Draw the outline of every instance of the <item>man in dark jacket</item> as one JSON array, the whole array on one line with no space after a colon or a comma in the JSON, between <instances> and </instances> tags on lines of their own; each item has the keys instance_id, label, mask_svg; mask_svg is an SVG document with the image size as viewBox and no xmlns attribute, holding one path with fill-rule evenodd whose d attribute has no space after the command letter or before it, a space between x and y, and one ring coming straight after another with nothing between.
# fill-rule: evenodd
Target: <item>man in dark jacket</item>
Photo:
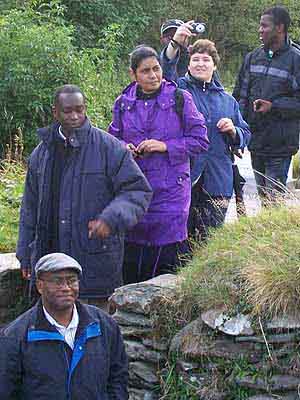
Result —
<instances>
[{"instance_id":1,"label":"man in dark jacket","mask_svg":"<svg viewBox=\"0 0 300 400\"><path fill-rule=\"evenodd\" d=\"M116 287L121 286L122 280L123 237L126 229L135 225L146 210L151 199L151 190L144 176L128 151L112 136L92 126L86 115L85 96L79 88L73 85L65 85L58 90L55 96L54 109L55 123L38 131L41 142L34 150L30 157L20 217L19 238L17 249L17 256L20 261L23 277L33 279L32 269L39 258L46 254L54 252L62 252L75 258L83 267L84 273L81 280L80 297L90 299L100 306L106 307L107 299Z\"/></svg>"},{"instance_id":2,"label":"man in dark jacket","mask_svg":"<svg viewBox=\"0 0 300 400\"><path fill-rule=\"evenodd\" d=\"M41 296L40 301L32 308L23 314L4 329L0 336L0 400L7 400L25 399L30 400L44 399L51 400L128 400L127 386L128 376L128 364L123 342L118 326L110 316L93 306L85 305L77 301L79 290L79 276L82 272L81 266L76 260L62 253L52 253L40 258L35 267L37 288Z\"/></svg>"},{"instance_id":3,"label":"man in dark jacket","mask_svg":"<svg viewBox=\"0 0 300 400\"><path fill-rule=\"evenodd\" d=\"M177 29L180 26L184 23L182 20L176 19L171 19L164 22L161 27L161 35L160 40L164 47L164 49L162 50L160 58L162 59L166 48L169 44L176 46L172 40ZM188 41L185 46L180 46L179 51L180 52L178 61L176 67L176 72L178 77L183 77L187 73L188 67L189 58L188 47Z\"/></svg>"},{"instance_id":4,"label":"man in dark jacket","mask_svg":"<svg viewBox=\"0 0 300 400\"><path fill-rule=\"evenodd\" d=\"M246 56L240 71L233 94L238 101L243 115L249 124L253 134L249 146L251 153L252 163L259 192L263 196L267 195L272 197L279 190L283 190L286 184L288 172L291 160L291 156L297 152L299 144L300 98L300 49L288 39L288 30L291 20L288 12L284 7L275 6L265 10L261 17L259 32L263 45Z\"/></svg>"}]
</instances>

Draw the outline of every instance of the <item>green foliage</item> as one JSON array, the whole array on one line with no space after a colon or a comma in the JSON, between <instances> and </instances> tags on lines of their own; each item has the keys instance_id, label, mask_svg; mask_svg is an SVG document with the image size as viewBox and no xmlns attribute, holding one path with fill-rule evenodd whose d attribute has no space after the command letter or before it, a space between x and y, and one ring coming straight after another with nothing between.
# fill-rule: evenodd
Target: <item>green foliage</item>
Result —
<instances>
[{"instance_id":1,"label":"green foliage","mask_svg":"<svg viewBox=\"0 0 300 400\"><path fill-rule=\"evenodd\" d=\"M5 160L1 162L0 167L0 252L11 252L15 251L17 238L19 214L19 209L23 192L25 173L25 167L20 163Z\"/></svg>"},{"instance_id":2,"label":"green foliage","mask_svg":"<svg viewBox=\"0 0 300 400\"><path fill-rule=\"evenodd\" d=\"M183 380L182 376L179 375L176 370L176 361L175 359L170 362L162 372L160 376L161 380L161 386L162 396L159 398L162 400L198 400L199 396L197 393L197 388L191 383L189 384Z\"/></svg>"},{"instance_id":3,"label":"green foliage","mask_svg":"<svg viewBox=\"0 0 300 400\"><path fill-rule=\"evenodd\" d=\"M241 312L268 317L288 313L298 313L300 304L299 295L299 281L300 276L299 269L300 254L298 250L298 239L300 232L300 207L288 208L284 206L270 207L262 212L259 216L251 218L241 218L236 224L228 224L212 233L207 245L196 249L193 259L188 267L181 270L182 285L178 297L184 306L182 313L190 318L201 311L222 305L226 306L229 311L233 313Z\"/></svg>"},{"instance_id":4,"label":"green foliage","mask_svg":"<svg viewBox=\"0 0 300 400\"><path fill-rule=\"evenodd\" d=\"M29 8L24 11L12 11L1 21L0 38L1 47L0 58L0 140L2 146L10 142L17 129L21 129L24 134L25 151L29 151L37 141L35 132L37 127L44 126L52 120L51 113L52 97L55 89L62 84L69 83L77 84L85 91L89 101L89 112L94 122L105 129L111 118L111 108L113 101L122 88L123 80L117 81L123 73L117 75L114 63L115 52L118 47L116 42L119 37L116 26L108 27L105 36L105 42L101 50L93 49L78 51L72 43L73 28L62 25L61 16L61 8L54 5L52 9L39 6L40 12Z\"/></svg>"}]
</instances>

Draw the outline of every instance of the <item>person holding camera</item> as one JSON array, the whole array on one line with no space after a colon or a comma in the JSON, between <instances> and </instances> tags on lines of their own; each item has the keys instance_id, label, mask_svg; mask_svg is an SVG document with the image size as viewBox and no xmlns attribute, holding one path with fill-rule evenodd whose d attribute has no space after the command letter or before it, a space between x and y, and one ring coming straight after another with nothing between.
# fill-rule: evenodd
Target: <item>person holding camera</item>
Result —
<instances>
[{"instance_id":1,"label":"person holding camera","mask_svg":"<svg viewBox=\"0 0 300 400\"><path fill-rule=\"evenodd\" d=\"M162 58L165 51L169 44L172 40L175 34L178 27L185 23L181 20L177 19L171 19L164 22L161 27L161 33L160 42L164 47L159 57ZM185 75L187 71L189 58L187 46L188 42L185 45L181 46L180 51L179 59L176 66L176 74L180 77Z\"/></svg>"},{"instance_id":2,"label":"person holding camera","mask_svg":"<svg viewBox=\"0 0 300 400\"><path fill-rule=\"evenodd\" d=\"M234 90L233 95L239 102L243 116L248 122L253 133L249 146L256 182L261 199L273 200L278 191L283 191L286 183L292 155L297 152L299 145L300 99L300 47L291 41L288 37L288 30L291 20L288 12L283 6L274 6L264 11L260 20L259 34L262 46L247 54L239 73Z\"/></svg>"},{"instance_id":3,"label":"person holding camera","mask_svg":"<svg viewBox=\"0 0 300 400\"><path fill-rule=\"evenodd\" d=\"M193 186L192 193L192 200L189 221L189 232L193 238L203 240L207 238L207 228L220 226L224 221L229 202L233 192L233 175L231 149L243 149L248 143L251 135L247 124L242 118L238 104L234 98L226 93L219 80L215 78L214 73L219 62L219 56L214 43L206 39L199 39L189 48L190 56L187 76L176 79L179 87L191 93L197 108L205 117L210 143L208 152L197 155L192 161L191 177ZM172 77L178 60L178 48L196 35L193 31L195 21L189 21L178 28L171 42L167 48L163 60L164 75Z\"/></svg>"},{"instance_id":4,"label":"person holding camera","mask_svg":"<svg viewBox=\"0 0 300 400\"><path fill-rule=\"evenodd\" d=\"M113 110L113 120L109 127L109 132L119 139L131 152L137 163L148 180L153 191L153 196L148 210L142 220L127 232L123 271L125 284L143 281L163 273L174 272L179 262L178 255L188 250L185 240L187 239L187 221L191 196L190 167L189 158L207 150L208 142L204 118L197 110L190 94L186 92L182 93L184 105L180 113L177 109L176 94L178 90L175 82L168 82L162 79L162 71L159 61L159 56L153 48L142 45L132 51L130 58L130 74L133 81L116 100Z\"/></svg>"}]
</instances>

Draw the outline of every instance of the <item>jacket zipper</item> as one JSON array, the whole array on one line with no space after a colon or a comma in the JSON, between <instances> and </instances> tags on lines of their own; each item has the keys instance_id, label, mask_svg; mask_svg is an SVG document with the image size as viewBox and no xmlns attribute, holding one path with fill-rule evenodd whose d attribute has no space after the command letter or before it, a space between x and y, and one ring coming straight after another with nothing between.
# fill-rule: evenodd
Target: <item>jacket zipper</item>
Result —
<instances>
[{"instance_id":1,"label":"jacket zipper","mask_svg":"<svg viewBox=\"0 0 300 400\"><path fill-rule=\"evenodd\" d=\"M64 355L66 361L68 374L66 375L69 377L70 370L70 366L68 356L67 356L65 347L64 343L62 343ZM67 382L67 400L70 400L71 399L70 386L68 380Z\"/></svg>"}]
</instances>

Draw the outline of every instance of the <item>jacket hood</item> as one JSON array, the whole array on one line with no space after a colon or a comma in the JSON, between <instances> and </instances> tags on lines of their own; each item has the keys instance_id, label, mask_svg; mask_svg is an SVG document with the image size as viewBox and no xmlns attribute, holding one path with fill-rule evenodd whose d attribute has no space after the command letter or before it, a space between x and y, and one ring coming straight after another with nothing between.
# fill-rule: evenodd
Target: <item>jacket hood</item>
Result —
<instances>
[{"instance_id":1,"label":"jacket hood","mask_svg":"<svg viewBox=\"0 0 300 400\"><path fill-rule=\"evenodd\" d=\"M160 91L156 98L157 101L159 105L163 108L170 101L174 103L174 93L177 87L176 83L171 81L167 81L163 79L162 82ZM122 93L122 100L126 101L126 104L131 105L131 106L136 102L137 98L137 89L138 85L137 82L133 82L125 88Z\"/></svg>"},{"instance_id":2,"label":"jacket hood","mask_svg":"<svg viewBox=\"0 0 300 400\"><path fill-rule=\"evenodd\" d=\"M84 123L80 128L75 128L69 138L71 146L78 147L87 140L87 134L91 128L91 124L87 116ZM54 123L46 127L41 128L37 130L37 134L40 140L48 146L52 144L58 131L60 124L59 122L54 122Z\"/></svg>"}]
</instances>

